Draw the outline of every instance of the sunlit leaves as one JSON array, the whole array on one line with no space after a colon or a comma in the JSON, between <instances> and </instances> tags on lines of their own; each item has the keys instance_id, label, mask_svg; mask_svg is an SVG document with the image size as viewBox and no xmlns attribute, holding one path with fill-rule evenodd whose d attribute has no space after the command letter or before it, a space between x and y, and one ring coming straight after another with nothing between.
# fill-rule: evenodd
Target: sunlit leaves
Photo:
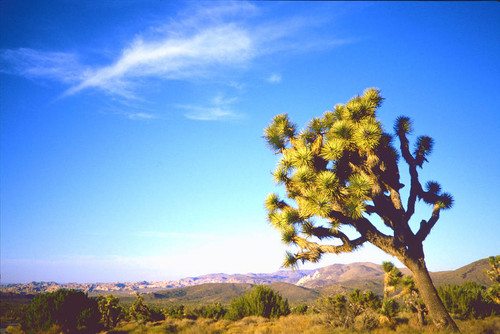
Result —
<instances>
[{"instance_id":1,"label":"sunlit leaves","mask_svg":"<svg viewBox=\"0 0 500 334\"><path fill-rule=\"evenodd\" d=\"M331 111L328 111L324 113L323 118L323 126L325 130L330 129L333 125L337 118L335 113Z\"/></svg>"},{"instance_id":2,"label":"sunlit leaves","mask_svg":"<svg viewBox=\"0 0 500 334\"><path fill-rule=\"evenodd\" d=\"M284 206L284 202L282 202L276 194L272 193L266 197L265 204L265 206L268 212L273 212L283 207Z\"/></svg>"},{"instance_id":3,"label":"sunlit leaves","mask_svg":"<svg viewBox=\"0 0 500 334\"><path fill-rule=\"evenodd\" d=\"M438 205L439 208L444 209L449 209L453 206L454 200L451 194L447 193L443 193L435 204Z\"/></svg>"},{"instance_id":4,"label":"sunlit leaves","mask_svg":"<svg viewBox=\"0 0 500 334\"><path fill-rule=\"evenodd\" d=\"M375 108L380 106L383 100L379 90L375 88L368 88L368 89L364 91L363 97L369 102L371 107Z\"/></svg>"},{"instance_id":5,"label":"sunlit leaves","mask_svg":"<svg viewBox=\"0 0 500 334\"><path fill-rule=\"evenodd\" d=\"M284 166L278 166L276 170L272 173L273 178L277 184L280 184L285 183L289 180L288 173L288 169L283 167Z\"/></svg>"},{"instance_id":6,"label":"sunlit leaves","mask_svg":"<svg viewBox=\"0 0 500 334\"><path fill-rule=\"evenodd\" d=\"M288 245L292 244L296 235L296 231L294 227L292 226L288 226L282 230L282 242Z\"/></svg>"},{"instance_id":7,"label":"sunlit leaves","mask_svg":"<svg viewBox=\"0 0 500 334\"><path fill-rule=\"evenodd\" d=\"M411 133L412 129L412 125L411 121L408 117L404 116L399 116L396 120L394 125L394 129L397 134L407 134Z\"/></svg>"},{"instance_id":8,"label":"sunlit leaves","mask_svg":"<svg viewBox=\"0 0 500 334\"><path fill-rule=\"evenodd\" d=\"M281 218L280 213L276 211L269 211L268 214L267 218L269 222L275 229L280 230L281 230L283 226Z\"/></svg>"},{"instance_id":9,"label":"sunlit leaves","mask_svg":"<svg viewBox=\"0 0 500 334\"><path fill-rule=\"evenodd\" d=\"M296 182L301 186L305 188L313 184L315 180L315 175L313 171L309 168L305 166L297 169L297 170L293 176L292 179Z\"/></svg>"},{"instance_id":10,"label":"sunlit leaves","mask_svg":"<svg viewBox=\"0 0 500 334\"><path fill-rule=\"evenodd\" d=\"M299 167L305 167L310 166L312 165L314 156L313 155L310 148L306 146L301 146L290 152L291 156L291 160L294 166Z\"/></svg>"},{"instance_id":11,"label":"sunlit leaves","mask_svg":"<svg viewBox=\"0 0 500 334\"><path fill-rule=\"evenodd\" d=\"M347 143L348 143L353 140L352 139L354 134L354 129L351 123L350 122L341 120L336 122L330 131L330 133L334 135L336 137L335 138L343 140Z\"/></svg>"},{"instance_id":12,"label":"sunlit leaves","mask_svg":"<svg viewBox=\"0 0 500 334\"><path fill-rule=\"evenodd\" d=\"M339 186L339 182L334 172L327 170L326 170L319 173L316 178L316 184L318 188L320 191L328 196L333 197L337 194Z\"/></svg>"},{"instance_id":13,"label":"sunlit leaves","mask_svg":"<svg viewBox=\"0 0 500 334\"><path fill-rule=\"evenodd\" d=\"M376 121L371 119L362 122L359 127L356 131L354 137L355 141L359 148L366 151L373 151L377 146L381 137L382 131L380 124Z\"/></svg>"},{"instance_id":14,"label":"sunlit leaves","mask_svg":"<svg viewBox=\"0 0 500 334\"><path fill-rule=\"evenodd\" d=\"M297 266L297 260L296 256L292 253L288 251L287 250L285 257L285 262L284 260L283 267L286 268L296 268Z\"/></svg>"},{"instance_id":15,"label":"sunlit leaves","mask_svg":"<svg viewBox=\"0 0 500 334\"><path fill-rule=\"evenodd\" d=\"M297 210L293 208L289 207L284 209L281 213L280 218L283 224L286 225L292 225L301 221L302 220L298 210Z\"/></svg>"},{"instance_id":16,"label":"sunlit leaves","mask_svg":"<svg viewBox=\"0 0 500 334\"><path fill-rule=\"evenodd\" d=\"M342 155L344 151L344 147L345 147L341 141L333 140L331 141L327 141L324 145L321 151L321 156L325 159L331 161L335 161L339 159Z\"/></svg>"},{"instance_id":17,"label":"sunlit leaves","mask_svg":"<svg viewBox=\"0 0 500 334\"><path fill-rule=\"evenodd\" d=\"M349 112L350 119L357 121L361 120L362 118L366 116L367 106L362 102L364 102L361 98L357 97L357 98L350 100L346 105L346 107Z\"/></svg>"},{"instance_id":18,"label":"sunlit leaves","mask_svg":"<svg viewBox=\"0 0 500 334\"><path fill-rule=\"evenodd\" d=\"M362 218L363 211L364 213L365 211L365 205L363 201L355 199L351 199L351 200L347 202L346 207L348 215L353 219L358 219Z\"/></svg>"},{"instance_id":19,"label":"sunlit leaves","mask_svg":"<svg viewBox=\"0 0 500 334\"><path fill-rule=\"evenodd\" d=\"M264 131L264 137L269 146L276 152L278 152L285 148L287 140L296 135L295 134L295 125L290 122L287 114L281 114L274 117L271 123Z\"/></svg>"},{"instance_id":20,"label":"sunlit leaves","mask_svg":"<svg viewBox=\"0 0 500 334\"><path fill-rule=\"evenodd\" d=\"M332 206L329 198L324 193L320 193L316 191L310 191L306 193L305 200L301 202L301 211L304 216L312 216L316 215L324 218L328 217L332 209Z\"/></svg>"},{"instance_id":21,"label":"sunlit leaves","mask_svg":"<svg viewBox=\"0 0 500 334\"><path fill-rule=\"evenodd\" d=\"M353 174L349 179L349 183L348 190L350 195L358 199L365 199L371 192L372 184L368 177L360 174Z\"/></svg>"},{"instance_id":22,"label":"sunlit leaves","mask_svg":"<svg viewBox=\"0 0 500 334\"><path fill-rule=\"evenodd\" d=\"M334 106L334 113L337 120L343 120L348 119L349 115L349 113L346 107L342 104L338 104Z\"/></svg>"},{"instance_id":23,"label":"sunlit leaves","mask_svg":"<svg viewBox=\"0 0 500 334\"><path fill-rule=\"evenodd\" d=\"M434 142L432 138L428 136L419 136L415 144L415 152L414 150L416 164L419 166L422 166L423 162L427 161L426 157L431 154L433 147Z\"/></svg>"},{"instance_id":24,"label":"sunlit leaves","mask_svg":"<svg viewBox=\"0 0 500 334\"><path fill-rule=\"evenodd\" d=\"M276 210L272 211L268 211L268 220L272 226L278 230L283 231L287 230L291 226L298 223L302 222L302 218L298 211L291 207L286 207L280 211ZM281 202L283 207L285 204Z\"/></svg>"},{"instance_id":25,"label":"sunlit leaves","mask_svg":"<svg viewBox=\"0 0 500 334\"><path fill-rule=\"evenodd\" d=\"M269 127L264 130L264 137L266 141L271 148L276 151L278 151L284 148L285 146L285 138L280 134L279 130L273 127Z\"/></svg>"},{"instance_id":26,"label":"sunlit leaves","mask_svg":"<svg viewBox=\"0 0 500 334\"><path fill-rule=\"evenodd\" d=\"M309 131L310 131L318 135L318 134L322 134L324 131L325 130L323 122L320 118L313 118L309 123L307 127Z\"/></svg>"}]
</instances>

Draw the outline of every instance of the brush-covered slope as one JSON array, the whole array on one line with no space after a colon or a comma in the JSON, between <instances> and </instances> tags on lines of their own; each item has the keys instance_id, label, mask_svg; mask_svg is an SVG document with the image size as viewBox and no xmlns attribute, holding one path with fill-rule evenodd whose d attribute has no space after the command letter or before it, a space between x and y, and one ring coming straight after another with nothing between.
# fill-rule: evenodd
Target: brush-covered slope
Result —
<instances>
[{"instance_id":1,"label":"brush-covered slope","mask_svg":"<svg viewBox=\"0 0 500 334\"><path fill-rule=\"evenodd\" d=\"M298 281L297 285L310 288L318 288L338 283L353 281L378 280L382 279L383 281L384 272L381 265L370 263L354 263L352 264L334 264L317 270L314 274L306 276Z\"/></svg>"},{"instance_id":2,"label":"brush-covered slope","mask_svg":"<svg viewBox=\"0 0 500 334\"><path fill-rule=\"evenodd\" d=\"M223 304L229 304L232 298L241 296L247 291L251 289L254 285L243 283L207 283L199 285L166 290L149 293L144 297L146 301L177 304L210 304L214 302L219 302ZM291 305L314 301L318 299L320 295L317 291L287 283L281 282L275 282L268 285L271 288L279 293L283 297L287 299Z\"/></svg>"}]
</instances>

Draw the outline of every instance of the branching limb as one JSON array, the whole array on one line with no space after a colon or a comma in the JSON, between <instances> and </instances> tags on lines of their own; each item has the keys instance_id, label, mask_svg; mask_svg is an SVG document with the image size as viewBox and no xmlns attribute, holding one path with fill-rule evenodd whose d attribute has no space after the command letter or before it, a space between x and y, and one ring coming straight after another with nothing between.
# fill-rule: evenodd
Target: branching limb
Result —
<instances>
[{"instance_id":1,"label":"branching limb","mask_svg":"<svg viewBox=\"0 0 500 334\"><path fill-rule=\"evenodd\" d=\"M380 209L381 205L380 204L376 206L370 205L366 205L365 208L365 212L368 214L376 213L382 220L385 225L390 228L393 228L393 226L392 222L388 217L387 213L383 210Z\"/></svg>"},{"instance_id":2,"label":"branching limb","mask_svg":"<svg viewBox=\"0 0 500 334\"><path fill-rule=\"evenodd\" d=\"M296 254L296 259L299 259L305 261L317 262L323 253L333 253L338 254L344 252L350 252L359 247L368 240L362 236L356 239L351 240L343 233L339 232L339 238L342 240L343 244L338 246L330 245L320 245L314 242L309 241L296 235L293 239L293 241L302 251Z\"/></svg>"},{"instance_id":3,"label":"branching limb","mask_svg":"<svg viewBox=\"0 0 500 334\"><path fill-rule=\"evenodd\" d=\"M408 198L407 207L405 218L407 223L415 212L415 205L417 197L422 195L423 191L420 183L418 177L417 166L422 166L413 156L410 151L409 146L409 142L406 136L411 130L411 123L408 117L399 117L396 122L395 129L400 141L400 147L402 155L409 167L409 171L411 179L410 193Z\"/></svg>"},{"instance_id":4,"label":"branching limb","mask_svg":"<svg viewBox=\"0 0 500 334\"><path fill-rule=\"evenodd\" d=\"M425 239L429 234L431 230L438 220L439 218L441 207L437 204L435 204L432 213L431 218L427 221L423 220L421 221L419 230L416 234L416 238L419 242L423 242Z\"/></svg>"}]
</instances>

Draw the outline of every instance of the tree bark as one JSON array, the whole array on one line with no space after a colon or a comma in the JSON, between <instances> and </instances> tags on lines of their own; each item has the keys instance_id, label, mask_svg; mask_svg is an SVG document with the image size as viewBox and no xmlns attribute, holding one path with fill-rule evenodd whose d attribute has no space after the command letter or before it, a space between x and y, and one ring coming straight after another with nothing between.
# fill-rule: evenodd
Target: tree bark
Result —
<instances>
[{"instance_id":1,"label":"tree bark","mask_svg":"<svg viewBox=\"0 0 500 334\"><path fill-rule=\"evenodd\" d=\"M460 332L457 326L447 311L439 296L426 267L424 259L415 260L405 261L407 266L412 272L414 276L416 284L432 319L437 328L442 329L446 329L455 332Z\"/></svg>"}]
</instances>

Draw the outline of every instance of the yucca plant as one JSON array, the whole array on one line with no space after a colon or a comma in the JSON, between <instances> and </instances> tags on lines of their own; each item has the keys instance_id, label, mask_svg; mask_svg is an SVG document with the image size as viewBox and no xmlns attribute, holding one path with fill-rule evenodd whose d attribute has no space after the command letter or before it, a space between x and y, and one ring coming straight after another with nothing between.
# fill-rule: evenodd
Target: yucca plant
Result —
<instances>
[{"instance_id":1,"label":"yucca plant","mask_svg":"<svg viewBox=\"0 0 500 334\"><path fill-rule=\"evenodd\" d=\"M423 243L438 220L442 210L451 208L453 199L451 195L442 191L438 183L433 181L423 187L420 182L418 171L428 159L433 147L433 140L427 136L417 137L414 151L410 151L408 136L413 129L409 117L400 116L394 124L395 136L385 132L375 113L383 101L378 89L370 88L361 96L354 97L344 105L339 104L319 118L314 118L300 133L286 114L277 115L263 132L269 147L281 157L273 176L277 183L284 186L287 199L282 199L276 194L270 194L265 202L270 223L281 232L283 242L297 247L299 251L287 253L284 265L294 267L300 262L317 262L323 254L350 252L369 242L397 258L413 272L418 287L436 325L459 331L443 305L430 278L424 259ZM405 207L400 193L405 186L401 183L398 165L399 153L392 144L394 136L400 141L399 150L408 167L411 180L407 202ZM409 222L415 211L416 200L422 200L433 207L429 219L421 221L417 232L412 231ZM393 233L386 234L377 229L370 217L377 215ZM345 232L345 226L357 230L359 237L351 238Z\"/></svg>"}]
</instances>

